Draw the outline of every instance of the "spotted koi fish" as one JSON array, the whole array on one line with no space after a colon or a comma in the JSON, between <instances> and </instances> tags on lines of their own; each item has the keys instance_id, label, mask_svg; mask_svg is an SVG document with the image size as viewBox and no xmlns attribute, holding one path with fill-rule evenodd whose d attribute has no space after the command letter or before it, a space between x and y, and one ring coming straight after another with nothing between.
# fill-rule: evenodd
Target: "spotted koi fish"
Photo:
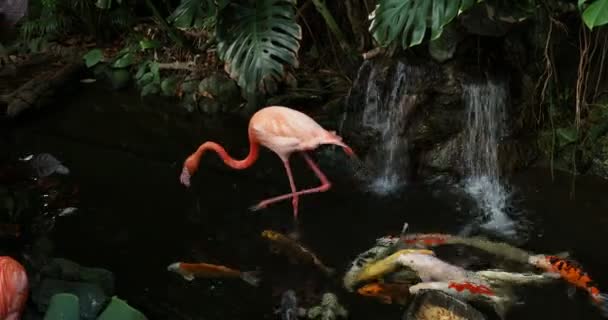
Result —
<instances>
[{"instance_id":1,"label":"spotted koi fish","mask_svg":"<svg viewBox=\"0 0 608 320\"><path fill-rule=\"evenodd\" d=\"M601 293L597 286L587 273L580 268L576 263L553 255L535 255L529 257L529 263L549 273L556 274L569 283L588 292L592 301L601 311L604 316L608 318L608 295L604 293Z\"/></svg>"}]
</instances>

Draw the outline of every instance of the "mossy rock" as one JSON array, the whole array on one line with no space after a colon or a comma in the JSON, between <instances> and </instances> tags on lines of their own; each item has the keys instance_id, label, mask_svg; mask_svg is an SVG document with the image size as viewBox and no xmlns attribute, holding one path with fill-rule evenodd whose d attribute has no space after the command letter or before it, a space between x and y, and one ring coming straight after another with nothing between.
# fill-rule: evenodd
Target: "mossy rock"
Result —
<instances>
[{"instance_id":1,"label":"mossy rock","mask_svg":"<svg viewBox=\"0 0 608 320\"><path fill-rule=\"evenodd\" d=\"M147 320L147 318L144 314L132 307L125 301L113 296L110 303L104 311L100 315L96 320Z\"/></svg>"},{"instance_id":2,"label":"mossy rock","mask_svg":"<svg viewBox=\"0 0 608 320\"><path fill-rule=\"evenodd\" d=\"M52 296L46 313L43 319L46 320L80 320L79 309L79 300L77 296L73 294L69 293L60 293Z\"/></svg>"},{"instance_id":3,"label":"mossy rock","mask_svg":"<svg viewBox=\"0 0 608 320\"><path fill-rule=\"evenodd\" d=\"M219 73L215 73L201 81L198 87L199 95L215 100L222 106L222 110L229 111L237 109L241 100L241 91L235 82L231 79Z\"/></svg>"}]
</instances>

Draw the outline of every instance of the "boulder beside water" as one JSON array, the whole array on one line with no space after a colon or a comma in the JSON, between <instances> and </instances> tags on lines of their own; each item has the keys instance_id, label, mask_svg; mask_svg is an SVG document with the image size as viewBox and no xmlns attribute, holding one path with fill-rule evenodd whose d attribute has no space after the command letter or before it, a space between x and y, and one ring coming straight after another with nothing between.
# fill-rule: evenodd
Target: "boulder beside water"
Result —
<instances>
[{"instance_id":1,"label":"boulder beside water","mask_svg":"<svg viewBox=\"0 0 608 320\"><path fill-rule=\"evenodd\" d=\"M44 276L57 279L90 283L98 285L106 295L110 296L114 295L114 276L112 272L102 268L84 267L70 260L61 258L53 258L50 263L42 268L41 273Z\"/></svg>"},{"instance_id":2,"label":"boulder beside water","mask_svg":"<svg viewBox=\"0 0 608 320\"><path fill-rule=\"evenodd\" d=\"M44 279L37 290L33 293L32 298L39 311L43 312L49 308L51 303L52 297L61 293L69 293L78 297L80 313L80 318L84 320L91 319L96 319L97 316L106 305L110 299L98 285L89 283L68 281L53 279Z\"/></svg>"},{"instance_id":3,"label":"boulder beside water","mask_svg":"<svg viewBox=\"0 0 608 320\"><path fill-rule=\"evenodd\" d=\"M417 295L403 315L402 320L434 320L438 319L447 320L485 320L484 315L467 303L440 291L432 290L426 290L421 295Z\"/></svg>"}]
</instances>

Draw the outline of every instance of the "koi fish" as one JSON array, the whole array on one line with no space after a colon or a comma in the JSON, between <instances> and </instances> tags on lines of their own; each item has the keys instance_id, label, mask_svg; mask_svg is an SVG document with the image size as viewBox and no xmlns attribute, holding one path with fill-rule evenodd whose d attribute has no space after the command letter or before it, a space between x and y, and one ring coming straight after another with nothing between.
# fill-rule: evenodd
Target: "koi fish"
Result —
<instances>
[{"instance_id":1,"label":"koi fish","mask_svg":"<svg viewBox=\"0 0 608 320\"><path fill-rule=\"evenodd\" d=\"M408 297L410 296L409 285L386 283L370 283L356 290L361 295L375 298L381 302L386 304L390 304L394 303L402 305L406 305L408 301Z\"/></svg>"},{"instance_id":2,"label":"koi fish","mask_svg":"<svg viewBox=\"0 0 608 320\"><path fill-rule=\"evenodd\" d=\"M608 295L604 293L601 293L597 286L585 271L584 271L574 262L552 255L540 255L530 256L529 263L549 273L552 273L559 276L567 282L588 292L593 303L595 305L599 308L604 316L608 318Z\"/></svg>"},{"instance_id":3,"label":"koi fish","mask_svg":"<svg viewBox=\"0 0 608 320\"><path fill-rule=\"evenodd\" d=\"M23 266L18 262L12 258L7 256L0 256L0 319L7 320L17 320L21 318L21 315L25 307L29 292L29 284L26 272Z\"/></svg>"},{"instance_id":4,"label":"koi fish","mask_svg":"<svg viewBox=\"0 0 608 320\"><path fill-rule=\"evenodd\" d=\"M291 262L301 261L307 263L317 266L324 273L329 276L334 275L335 270L326 266L313 252L283 234L270 230L264 230L261 235L265 239L269 241L271 246L271 250L275 252L281 252L288 256Z\"/></svg>"},{"instance_id":5,"label":"koi fish","mask_svg":"<svg viewBox=\"0 0 608 320\"><path fill-rule=\"evenodd\" d=\"M297 298L296 294L295 294L294 290L289 289L282 294L281 298L281 302L280 309L275 313L279 313L281 320L296 320L300 317L307 315L305 309L298 307Z\"/></svg>"},{"instance_id":6,"label":"koi fish","mask_svg":"<svg viewBox=\"0 0 608 320\"><path fill-rule=\"evenodd\" d=\"M441 291L466 301L487 303L492 306L501 319L505 318L506 312L512 304L512 299L510 295L503 291L500 294L490 287L482 283L479 283L465 280L463 281L427 282L420 283L410 287L409 292L414 295L418 294L423 290L436 290Z\"/></svg>"},{"instance_id":7,"label":"koi fish","mask_svg":"<svg viewBox=\"0 0 608 320\"><path fill-rule=\"evenodd\" d=\"M260 280L257 276L255 271L244 272L223 266L204 263L193 263L175 262L168 266L167 270L182 275L184 279L191 281L195 278L215 278L219 277L228 278L240 278L253 286L258 286Z\"/></svg>"},{"instance_id":8,"label":"koi fish","mask_svg":"<svg viewBox=\"0 0 608 320\"><path fill-rule=\"evenodd\" d=\"M391 273L404 266L399 260L404 256L414 255L421 256L433 256L434 254L432 250L418 249L405 249L396 252L389 256L378 261L372 263L362 268L359 273L355 276L354 283L355 284L371 280L378 279L386 275ZM413 269L420 275L420 271L413 268Z\"/></svg>"},{"instance_id":9,"label":"koi fish","mask_svg":"<svg viewBox=\"0 0 608 320\"><path fill-rule=\"evenodd\" d=\"M353 292L356 284L358 275L364 267L387 256L390 251L390 247L392 243L383 242L385 241L379 242L377 239L375 246L358 255L350 264L348 270L345 274L343 278L343 285L348 291Z\"/></svg>"}]
</instances>

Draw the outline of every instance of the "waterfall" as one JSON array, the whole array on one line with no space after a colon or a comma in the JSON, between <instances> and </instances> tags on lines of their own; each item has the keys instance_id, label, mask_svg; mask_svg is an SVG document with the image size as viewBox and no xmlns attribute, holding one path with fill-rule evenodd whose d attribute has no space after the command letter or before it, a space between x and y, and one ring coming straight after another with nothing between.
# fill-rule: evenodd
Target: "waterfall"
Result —
<instances>
[{"instance_id":1,"label":"waterfall","mask_svg":"<svg viewBox=\"0 0 608 320\"><path fill-rule=\"evenodd\" d=\"M477 202L480 208L487 216L488 220L484 226L488 228L508 233L512 231L513 223L505 212L509 199L509 194L501 182L498 161L498 144L501 137L506 131L506 114L507 88L506 84L490 81L484 83L468 83L463 86L464 99L466 106L466 139L464 145L464 160L467 176L464 182L465 189Z\"/></svg>"},{"instance_id":2,"label":"waterfall","mask_svg":"<svg viewBox=\"0 0 608 320\"><path fill-rule=\"evenodd\" d=\"M404 134L407 121L407 116L415 102L417 96L410 91L423 74L422 69L399 62L389 69L384 68L380 65L375 65L370 61L366 61L360 69L354 86L349 95L348 104L355 109L364 109L357 119L356 130L375 133L374 142L365 159L372 172L365 178L372 192L383 195L391 193L397 190L406 183L409 162L408 155L408 143L407 138ZM343 122L347 116L345 112Z\"/></svg>"}]
</instances>

